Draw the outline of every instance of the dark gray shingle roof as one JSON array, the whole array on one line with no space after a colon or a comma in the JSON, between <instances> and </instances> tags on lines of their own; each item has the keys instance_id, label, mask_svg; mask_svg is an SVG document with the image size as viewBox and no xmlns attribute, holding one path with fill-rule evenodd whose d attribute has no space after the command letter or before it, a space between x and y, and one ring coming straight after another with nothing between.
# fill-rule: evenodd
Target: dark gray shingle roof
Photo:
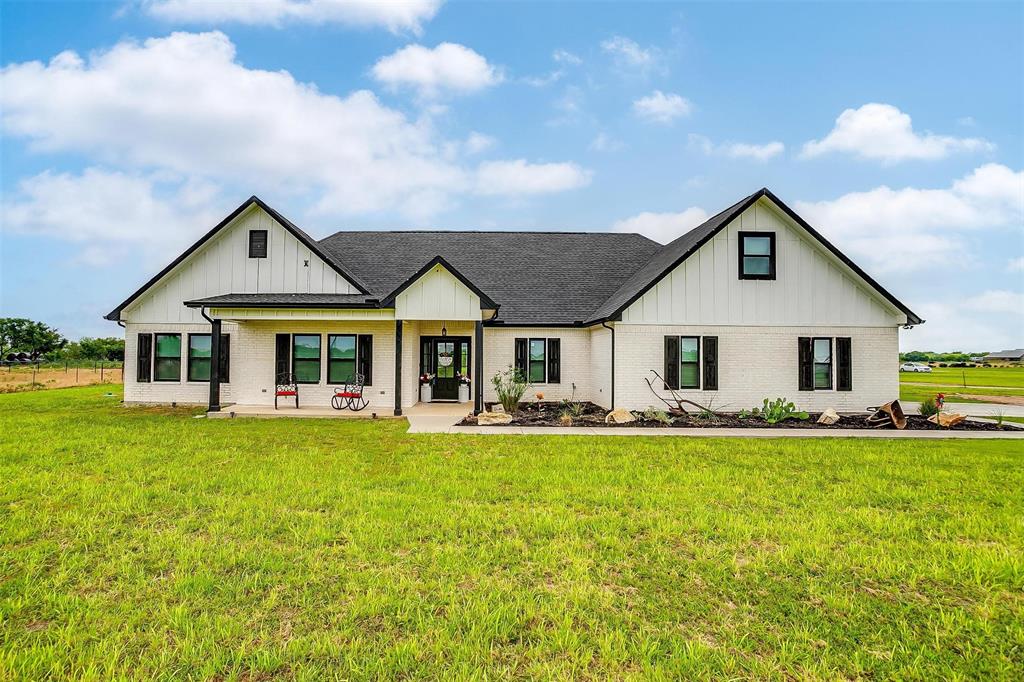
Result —
<instances>
[{"instance_id":1,"label":"dark gray shingle roof","mask_svg":"<svg viewBox=\"0 0 1024 682\"><path fill-rule=\"evenodd\" d=\"M500 306L499 319L508 324L568 324L585 321L624 281L663 247L641 235L613 233L443 231L342 231L320 241L319 246L362 282L371 293L383 299L435 257L439 255Z\"/></svg>"},{"instance_id":2,"label":"dark gray shingle roof","mask_svg":"<svg viewBox=\"0 0 1024 682\"><path fill-rule=\"evenodd\" d=\"M230 293L184 302L187 307L226 307L230 306L245 307L277 306L286 307L350 307L362 305L375 305L377 301L376 297L363 294L319 294L297 293Z\"/></svg>"}]
</instances>

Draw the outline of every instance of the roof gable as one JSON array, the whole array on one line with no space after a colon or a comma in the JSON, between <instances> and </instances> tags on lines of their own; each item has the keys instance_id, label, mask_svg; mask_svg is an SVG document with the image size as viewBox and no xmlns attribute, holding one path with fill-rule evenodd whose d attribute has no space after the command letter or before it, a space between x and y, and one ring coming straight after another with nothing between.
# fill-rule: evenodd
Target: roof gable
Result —
<instances>
[{"instance_id":1,"label":"roof gable","mask_svg":"<svg viewBox=\"0 0 1024 682\"><path fill-rule=\"evenodd\" d=\"M140 298L218 237L221 233L255 206L262 210L278 225L312 254L321 259L326 266L363 294L368 293L365 288L357 279L346 272L337 259L323 250L315 240L257 197L252 196L238 207L173 261L104 317L110 320L119 320L122 312L128 307L137 302Z\"/></svg>"},{"instance_id":2,"label":"roof gable","mask_svg":"<svg viewBox=\"0 0 1024 682\"><path fill-rule=\"evenodd\" d=\"M737 217L761 198L766 198L816 241L819 246L831 254L850 270L878 295L906 316L908 325L920 324L925 322L880 285L765 187L707 220L702 224L666 245L648 262L631 275L594 313L588 322L594 323L611 319L618 319L625 310L676 268L699 250Z\"/></svg>"}]
</instances>

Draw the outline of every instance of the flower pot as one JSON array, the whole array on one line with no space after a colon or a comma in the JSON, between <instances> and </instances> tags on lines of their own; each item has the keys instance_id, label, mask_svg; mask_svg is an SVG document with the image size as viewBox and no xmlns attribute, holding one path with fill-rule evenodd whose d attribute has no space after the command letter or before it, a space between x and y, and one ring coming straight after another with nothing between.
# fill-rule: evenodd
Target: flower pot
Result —
<instances>
[{"instance_id":1,"label":"flower pot","mask_svg":"<svg viewBox=\"0 0 1024 682\"><path fill-rule=\"evenodd\" d=\"M432 388L430 384L421 384L420 389L420 402L432 402Z\"/></svg>"},{"instance_id":2,"label":"flower pot","mask_svg":"<svg viewBox=\"0 0 1024 682\"><path fill-rule=\"evenodd\" d=\"M460 402L469 402L470 398L470 386L467 384L460 384L458 393Z\"/></svg>"}]
</instances>

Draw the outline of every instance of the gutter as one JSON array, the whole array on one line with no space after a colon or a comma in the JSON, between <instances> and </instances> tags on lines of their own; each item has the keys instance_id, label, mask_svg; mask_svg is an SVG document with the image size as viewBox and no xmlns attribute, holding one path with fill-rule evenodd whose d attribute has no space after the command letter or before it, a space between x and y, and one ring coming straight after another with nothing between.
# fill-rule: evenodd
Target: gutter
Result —
<instances>
[{"instance_id":1,"label":"gutter","mask_svg":"<svg viewBox=\"0 0 1024 682\"><path fill-rule=\"evenodd\" d=\"M607 329L611 332L611 403L610 407L612 411L615 409L615 328L608 326L607 321L602 321L601 326Z\"/></svg>"}]
</instances>

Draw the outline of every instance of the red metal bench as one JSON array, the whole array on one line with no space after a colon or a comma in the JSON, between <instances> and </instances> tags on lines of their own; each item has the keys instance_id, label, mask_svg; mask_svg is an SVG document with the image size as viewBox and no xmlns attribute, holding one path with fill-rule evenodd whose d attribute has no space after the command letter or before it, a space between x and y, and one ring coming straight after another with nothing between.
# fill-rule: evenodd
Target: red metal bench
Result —
<instances>
[{"instance_id":1,"label":"red metal bench","mask_svg":"<svg viewBox=\"0 0 1024 682\"><path fill-rule=\"evenodd\" d=\"M277 376L275 391L275 410L278 409L278 398L283 397L294 397L296 410L299 407L298 388L294 375L289 373L282 373Z\"/></svg>"}]
</instances>

